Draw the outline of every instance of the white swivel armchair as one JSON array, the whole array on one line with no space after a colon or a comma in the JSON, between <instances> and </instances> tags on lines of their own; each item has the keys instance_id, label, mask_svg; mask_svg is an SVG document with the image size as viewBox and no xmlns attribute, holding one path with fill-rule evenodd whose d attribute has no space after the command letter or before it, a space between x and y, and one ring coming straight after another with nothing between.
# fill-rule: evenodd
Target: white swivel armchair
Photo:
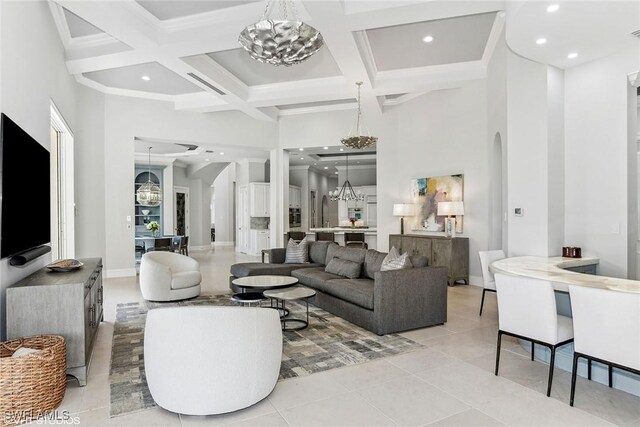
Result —
<instances>
[{"instance_id":1,"label":"white swivel armchair","mask_svg":"<svg viewBox=\"0 0 640 427\"><path fill-rule=\"evenodd\" d=\"M238 410L251 406L268 396L274 388L278 379L282 355L282 333L278 311L254 307L189 306L153 309L147 315L144 340L144 359L146 376L151 396L160 407L172 412L189 415L214 415Z\"/></svg>"},{"instance_id":2,"label":"white swivel armchair","mask_svg":"<svg viewBox=\"0 0 640 427\"><path fill-rule=\"evenodd\" d=\"M201 274L198 261L187 256L170 252L162 252L158 251L145 253L142 257L140 268L140 287L144 299L154 301L174 301L197 297L200 293Z\"/></svg>"},{"instance_id":3,"label":"white swivel armchair","mask_svg":"<svg viewBox=\"0 0 640 427\"><path fill-rule=\"evenodd\" d=\"M506 257L503 250L491 250L489 251L480 251L479 256L481 265L483 280L483 290L480 311L479 315L482 316L483 306L486 292L496 292L495 279L493 274L489 269L490 264L495 261Z\"/></svg>"},{"instance_id":4,"label":"white swivel armchair","mask_svg":"<svg viewBox=\"0 0 640 427\"><path fill-rule=\"evenodd\" d=\"M574 401L578 359L583 358L587 359L589 367L589 379L591 379L590 368L592 360L609 366L609 387L613 386L613 367L640 375L640 294L579 286L569 284L569 289L575 336L570 402L573 407Z\"/></svg>"},{"instance_id":5,"label":"white swivel armchair","mask_svg":"<svg viewBox=\"0 0 640 427\"><path fill-rule=\"evenodd\" d=\"M550 396L552 383L556 348L569 343L573 341L573 328L571 318L557 314L555 295L551 282L523 277L497 274L495 276L498 303L499 323L495 375L498 375L501 339L503 334L532 342L532 348L531 357L533 361L535 344L543 345L551 350L547 395Z\"/></svg>"}]
</instances>

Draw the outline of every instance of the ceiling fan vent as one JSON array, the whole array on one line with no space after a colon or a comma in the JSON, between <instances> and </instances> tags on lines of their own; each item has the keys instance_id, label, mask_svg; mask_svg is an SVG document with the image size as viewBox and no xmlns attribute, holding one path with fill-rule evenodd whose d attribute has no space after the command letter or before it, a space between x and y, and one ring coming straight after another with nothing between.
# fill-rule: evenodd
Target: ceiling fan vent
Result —
<instances>
[{"instance_id":1,"label":"ceiling fan vent","mask_svg":"<svg viewBox=\"0 0 640 427\"><path fill-rule=\"evenodd\" d=\"M195 80L211 89L220 95L225 95L227 94L216 87L212 85L205 80L193 73L188 73L186 74Z\"/></svg>"},{"instance_id":2,"label":"ceiling fan vent","mask_svg":"<svg viewBox=\"0 0 640 427\"><path fill-rule=\"evenodd\" d=\"M634 31L630 34L636 37L640 38L640 29L635 31Z\"/></svg>"}]
</instances>

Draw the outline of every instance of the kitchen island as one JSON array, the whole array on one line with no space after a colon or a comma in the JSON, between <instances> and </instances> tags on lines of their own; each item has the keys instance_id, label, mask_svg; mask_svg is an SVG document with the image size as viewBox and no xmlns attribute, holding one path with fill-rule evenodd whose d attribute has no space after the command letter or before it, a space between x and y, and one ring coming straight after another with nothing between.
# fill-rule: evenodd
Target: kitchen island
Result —
<instances>
[{"instance_id":1,"label":"kitchen island","mask_svg":"<svg viewBox=\"0 0 640 427\"><path fill-rule=\"evenodd\" d=\"M306 231L307 240L315 240L315 232L329 232L335 234L335 242L344 247L345 241L345 232L364 233L365 237L365 241L367 244L369 249L377 249L377 229L375 228L358 227L354 228L348 227L333 227L329 228L311 228L307 233Z\"/></svg>"},{"instance_id":2,"label":"kitchen island","mask_svg":"<svg viewBox=\"0 0 640 427\"><path fill-rule=\"evenodd\" d=\"M586 267L595 266L599 263L599 258L573 258L553 257L521 256L494 261L488 269L495 274L501 274L527 277L551 282L555 292L557 312L562 315L572 318L570 299L568 291L568 285L593 287L615 292L640 293L640 281L582 273ZM613 372L613 387L635 395L640 396L640 379L636 375L616 368ZM573 356L573 344L558 348L556 354L556 366L571 373ZM608 384L608 372L605 365L594 363L592 369L592 379L603 384ZM550 357L550 350L536 345L535 358L548 364ZM586 361L581 359L578 366L578 376L586 376ZM521 339L520 344L523 350L530 352L530 343ZM640 317L628 321L635 322L640 321Z\"/></svg>"}]
</instances>

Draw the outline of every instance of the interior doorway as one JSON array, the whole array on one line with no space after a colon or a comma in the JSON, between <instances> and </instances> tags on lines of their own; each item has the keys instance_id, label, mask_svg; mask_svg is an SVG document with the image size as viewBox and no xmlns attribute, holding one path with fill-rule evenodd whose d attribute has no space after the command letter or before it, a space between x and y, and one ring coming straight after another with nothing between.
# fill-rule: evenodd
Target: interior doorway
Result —
<instances>
[{"instance_id":1,"label":"interior doorway","mask_svg":"<svg viewBox=\"0 0 640 427\"><path fill-rule=\"evenodd\" d=\"M74 187L74 138L73 134L53 102L50 106L50 143L51 165L51 193L53 202L51 206L51 246L53 260L75 258L75 210Z\"/></svg>"},{"instance_id":2,"label":"interior doorway","mask_svg":"<svg viewBox=\"0 0 640 427\"><path fill-rule=\"evenodd\" d=\"M180 236L189 236L189 188L186 187L174 186L174 205L175 209L174 222L174 234Z\"/></svg>"},{"instance_id":3,"label":"interior doorway","mask_svg":"<svg viewBox=\"0 0 640 427\"><path fill-rule=\"evenodd\" d=\"M321 223L323 227L326 225L328 226L329 220L329 206L328 199L326 195L323 195L322 199L321 214Z\"/></svg>"},{"instance_id":4,"label":"interior doorway","mask_svg":"<svg viewBox=\"0 0 640 427\"><path fill-rule=\"evenodd\" d=\"M503 148L502 139L499 132L495 134L492 146L491 175L491 205L490 209L491 225L490 249L503 249L506 253L506 237L504 232L505 228L506 213L504 211L504 206L503 195L505 191L503 167Z\"/></svg>"},{"instance_id":5,"label":"interior doorway","mask_svg":"<svg viewBox=\"0 0 640 427\"><path fill-rule=\"evenodd\" d=\"M317 191L314 190L310 191L310 201L309 205L310 209L309 210L310 214L309 223L309 228L316 228L317 217L316 213L317 209L316 200L316 192Z\"/></svg>"}]
</instances>

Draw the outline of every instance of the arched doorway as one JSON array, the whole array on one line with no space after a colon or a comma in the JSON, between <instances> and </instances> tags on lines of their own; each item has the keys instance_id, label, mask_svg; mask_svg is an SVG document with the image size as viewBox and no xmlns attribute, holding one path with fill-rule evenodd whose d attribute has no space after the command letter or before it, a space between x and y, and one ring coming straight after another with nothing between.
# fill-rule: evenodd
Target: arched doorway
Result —
<instances>
[{"instance_id":1,"label":"arched doorway","mask_svg":"<svg viewBox=\"0 0 640 427\"><path fill-rule=\"evenodd\" d=\"M503 164L503 144L500 132L496 132L492 146L491 157L491 194L490 215L491 221L490 244L490 249L503 249L506 253L506 237L505 222L503 217L504 213L504 198L503 196L506 192L506 186L504 181Z\"/></svg>"}]
</instances>

